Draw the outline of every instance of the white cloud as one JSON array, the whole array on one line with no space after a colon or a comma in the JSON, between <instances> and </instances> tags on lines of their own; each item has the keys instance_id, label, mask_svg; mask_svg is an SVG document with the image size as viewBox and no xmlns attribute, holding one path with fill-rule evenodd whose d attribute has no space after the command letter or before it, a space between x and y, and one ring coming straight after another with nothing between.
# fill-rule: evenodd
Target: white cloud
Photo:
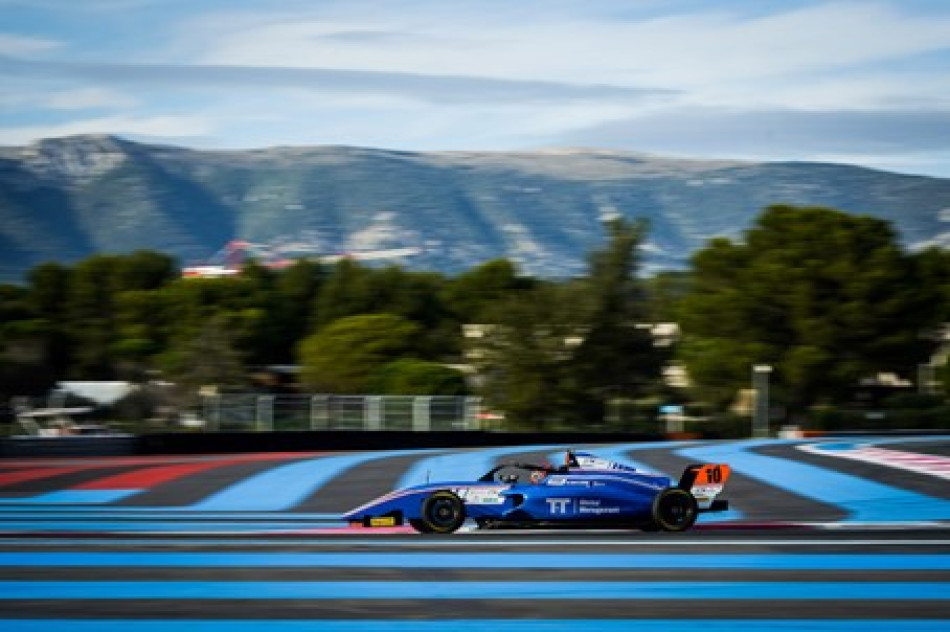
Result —
<instances>
[{"instance_id":1,"label":"white cloud","mask_svg":"<svg viewBox=\"0 0 950 632\"><path fill-rule=\"evenodd\" d=\"M813 111L834 110L853 110L857 111L922 108L920 109L950 108L950 74L941 71L915 70L897 73L874 70L841 74L807 75L778 81L758 82L759 95L753 95L739 87L731 94L723 90L714 98L707 98L702 101L706 106L757 107L783 106L787 108Z\"/></svg>"},{"instance_id":2,"label":"white cloud","mask_svg":"<svg viewBox=\"0 0 950 632\"><path fill-rule=\"evenodd\" d=\"M140 101L124 93L97 87L85 87L61 89L29 82L21 79L7 82L8 92L0 94L0 107L10 110L19 109L28 109L34 112L45 110L64 112L83 110L127 110L140 106Z\"/></svg>"},{"instance_id":3,"label":"white cloud","mask_svg":"<svg viewBox=\"0 0 950 632\"><path fill-rule=\"evenodd\" d=\"M339 143L413 149L505 149L575 144L688 155L782 159L845 156L865 164L905 164L923 155L942 161L949 141L939 128L950 108L950 5L894 0L842 1L647 0L619 3L609 0L361 0L286 0L275 10L230 10L231 6L261 7L253 2L197 4L167 0L93 0L111 3L155 3L147 13L131 11L120 20L124 35L105 49L93 43L99 33L84 33L73 40L61 31L35 31L68 42L70 55L55 56L57 41L20 35L0 36L0 73L8 85L15 80L17 96L2 95L4 134L12 134L17 113L30 125L21 136L97 131L146 136L195 138L216 146ZM37 126L34 104L61 123ZM119 45L135 41L135 29L148 34L123 56ZM115 116L91 118L89 109L101 109Z\"/></svg>"},{"instance_id":4,"label":"white cloud","mask_svg":"<svg viewBox=\"0 0 950 632\"><path fill-rule=\"evenodd\" d=\"M447 103L585 101L605 100L636 100L656 95L651 91L633 87L527 80L517 80L458 75L438 75L398 72L320 68L201 65L175 65L51 62L26 61L0 58L0 73L18 77L29 75L33 77L89 81L108 84L158 86L204 91L228 87L243 90L276 89L312 90L322 92L348 94L380 94Z\"/></svg>"},{"instance_id":5,"label":"white cloud","mask_svg":"<svg viewBox=\"0 0 950 632\"><path fill-rule=\"evenodd\" d=\"M357 3L351 15L341 13L339 7L328 17L318 10L301 15L268 14L206 17L190 34L206 46L198 58L202 63L268 66L306 66L595 83L651 84L672 87L708 87L724 81L736 81L842 68L946 48L950 39L950 16L914 16L876 2L824 4L754 16L718 8L659 17L622 20L610 17L549 15L540 4L529 22L524 19L524 9L511 9L520 20L501 10L453 17L450 13L418 14L403 6L388 12L386 7L370 12Z\"/></svg>"},{"instance_id":6,"label":"white cloud","mask_svg":"<svg viewBox=\"0 0 950 632\"><path fill-rule=\"evenodd\" d=\"M0 55L10 55L14 56L33 55L53 50L61 46L60 42L54 40L42 38L29 37L4 33L0 33Z\"/></svg>"},{"instance_id":7,"label":"white cloud","mask_svg":"<svg viewBox=\"0 0 950 632\"><path fill-rule=\"evenodd\" d=\"M878 2L836 2L800 5L778 3L754 8L734 3L688 4L689 10L662 14L658 4L639 4L640 11L626 18L595 11L557 10L564 3L521 3L493 4L479 12L464 4L438 10L426 4L418 11L403 3L375 5L371 12L363 2L324 5L294 14L244 12L201 16L185 29L193 58L202 63L271 68L301 67L549 82L562 85L591 84L666 94L666 98L628 100L623 103L587 100L586 107L539 105L530 122L547 119L553 134L577 127L578 119L605 121L647 115L672 107L687 108L797 109L839 111L938 106L950 93L950 76L940 67L928 72L889 68L890 63L950 49L950 13L926 14ZM473 88L485 98L472 99L470 92L460 91L453 107L496 101L493 93Z\"/></svg>"},{"instance_id":8,"label":"white cloud","mask_svg":"<svg viewBox=\"0 0 950 632\"><path fill-rule=\"evenodd\" d=\"M140 102L128 95L105 89L94 87L88 87L71 90L51 93L43 99L45 107L56 110L109 109L119 109L136 107Z\"/></svg>"},{"instance_id":9,"label":"white cloud","mask_svg":"<svg viewBox=\"0 0 950 632\"><path fill-rule=\"evenodd\" d=\"M740 81L813 72L824 72L947 48L950 41L950 16L925 17L909 15L881 4L852 2L817 5L795 10L748 18L733 13L715 12L660 18L631 26L625 34L640 52L632 65L640 76L649 79L665 79L681 86L709 86L724 81Z\"/></svg>"},{"instance_id":10,"label":"white cloud","mask_svg":"<svg viewBox=\"0 0 950 632\"><path fill-rule=\"evenodd\" d=\"M649 115L615 120L567 133L564 138L568 142L618 148L635 147L654 152L692 153L707 156L797 159L814 159L818 156L853 154L877 159L919 153L932 153L950 149L950 109L896 111L830 111L810 112L787 109L748 109L692 108L659 112Z\"/></svg>"}]
</instances>

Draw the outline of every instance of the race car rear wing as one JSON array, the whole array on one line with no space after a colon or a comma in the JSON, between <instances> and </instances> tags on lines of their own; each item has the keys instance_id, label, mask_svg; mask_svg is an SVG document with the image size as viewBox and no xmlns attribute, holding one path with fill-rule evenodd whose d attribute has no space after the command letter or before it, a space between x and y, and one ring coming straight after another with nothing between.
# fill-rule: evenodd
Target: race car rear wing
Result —
<instances>
[{"instance_id":1,"label":"race car rear wing","mask_svg":"<svg viewBox=\"0 0 950 632\"><path fill-rule=\"evenodd\" d=\"M707 512L724 511L729 508L728 501L717 499L730 475L731 469L727 464L692 464L685 469L678 484L679 488L689 492L695 498L699 511Z\"/></svg>"}]
</instances>

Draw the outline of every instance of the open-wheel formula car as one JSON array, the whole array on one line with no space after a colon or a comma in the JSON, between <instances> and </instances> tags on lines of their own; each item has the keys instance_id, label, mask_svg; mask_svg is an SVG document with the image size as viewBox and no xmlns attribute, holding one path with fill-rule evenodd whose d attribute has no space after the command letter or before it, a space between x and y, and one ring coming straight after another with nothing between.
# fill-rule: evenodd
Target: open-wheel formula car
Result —
<instances>
[{"instance_id":1,"label":"open-wheel formula car","mask_svg":"<svg viewBox=\"0 0 950 632\"><path fill-rule=\"evenodd\" d=\"M565 453L564 464L559 466L512 463L498 465L474 482L429 483L394 491L348 512L343 517L351 523L371 527L395 526L407 523L421 533L453 533L471 518L480 529L505 528L627 528L651 531L684 531L693 526L700 512L725 511L729 502L718 498L730 474L730 468L724 464L698 464L687 466L677 484L665 475L647 473L588 453L569 451Z\"/></svg>"}]
</instances>

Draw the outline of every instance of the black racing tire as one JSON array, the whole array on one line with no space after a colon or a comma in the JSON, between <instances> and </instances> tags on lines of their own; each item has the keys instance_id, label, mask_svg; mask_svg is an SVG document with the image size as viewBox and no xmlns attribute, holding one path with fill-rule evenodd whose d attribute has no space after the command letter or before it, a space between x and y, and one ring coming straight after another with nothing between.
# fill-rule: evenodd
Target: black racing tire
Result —
<instances>
[{"instance_id":1,"label":"black racing tire","mask_svg":"<svg viewBox=\"0 0 950 632\"><path fill-rule=\"evenodd\" d=\"M428 532L444 534L455 532L464 522L466 517L464 504L460 498L452 492L447 490L441 490L430 495L423 503L421 521Z\"/></svg>"},{"instance_id":2,"label":"black racing tire","mask_svg":"<svg viewBox=\"0 0 950 632\"><path fill-rule=\"evenodd\" d=\"M433 532L429 527L426 522L421 519L409 519L408 521L411 527L420 533L424 533L424 534Z\"/></svg>"},{"instance_id":3,"label":"black racing tire","mask_svg":"<svg viewBox=\"0 0 950 632\"><path fill-rule=\"evenodd\" d=\"M687 530L693 526L698 516L698 508L695 498L687 491L677 488L668 488L663 490L655 497L652 508L652 525L661 530L671 532L679 532Z\"/></svg>"}]
</instances>

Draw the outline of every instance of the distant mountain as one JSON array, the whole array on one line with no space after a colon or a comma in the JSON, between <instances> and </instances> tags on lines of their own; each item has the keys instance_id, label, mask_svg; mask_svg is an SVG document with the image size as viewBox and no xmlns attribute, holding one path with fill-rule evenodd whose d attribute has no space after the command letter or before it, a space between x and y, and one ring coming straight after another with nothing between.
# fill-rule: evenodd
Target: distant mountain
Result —
<instances>
[{"instance_id":1,"label":"distant mountain","mask_svg":"<svg viewBox=\"0 0 950 632\"><path fill-rule=\"evenodd\" d=\"M525 152L405 152L347 147L278 148L242 151L205 151L136 143L109 136L81 136L40 141L25 147L0 148L0 280L17 281L35 264L49 260L71 262L97 252L123 252L146 248L172 253L185 265L207 259L232 238L268 244L284 251L328 255L390 250L405 257L401 262L415 268L457 272L492 258L507 257L518 262L527 274L564 277L584 271L586 254L604 241L603 219L618 215L649 218L651 228L645 256L648 269L679 267L713 235L739 236L764 207L772 203L817 204L891 220L906 246L950 245L950 179L910 176L836 164L685 160L597 150L560 150Z\"/></svg>"}]
</instances>

